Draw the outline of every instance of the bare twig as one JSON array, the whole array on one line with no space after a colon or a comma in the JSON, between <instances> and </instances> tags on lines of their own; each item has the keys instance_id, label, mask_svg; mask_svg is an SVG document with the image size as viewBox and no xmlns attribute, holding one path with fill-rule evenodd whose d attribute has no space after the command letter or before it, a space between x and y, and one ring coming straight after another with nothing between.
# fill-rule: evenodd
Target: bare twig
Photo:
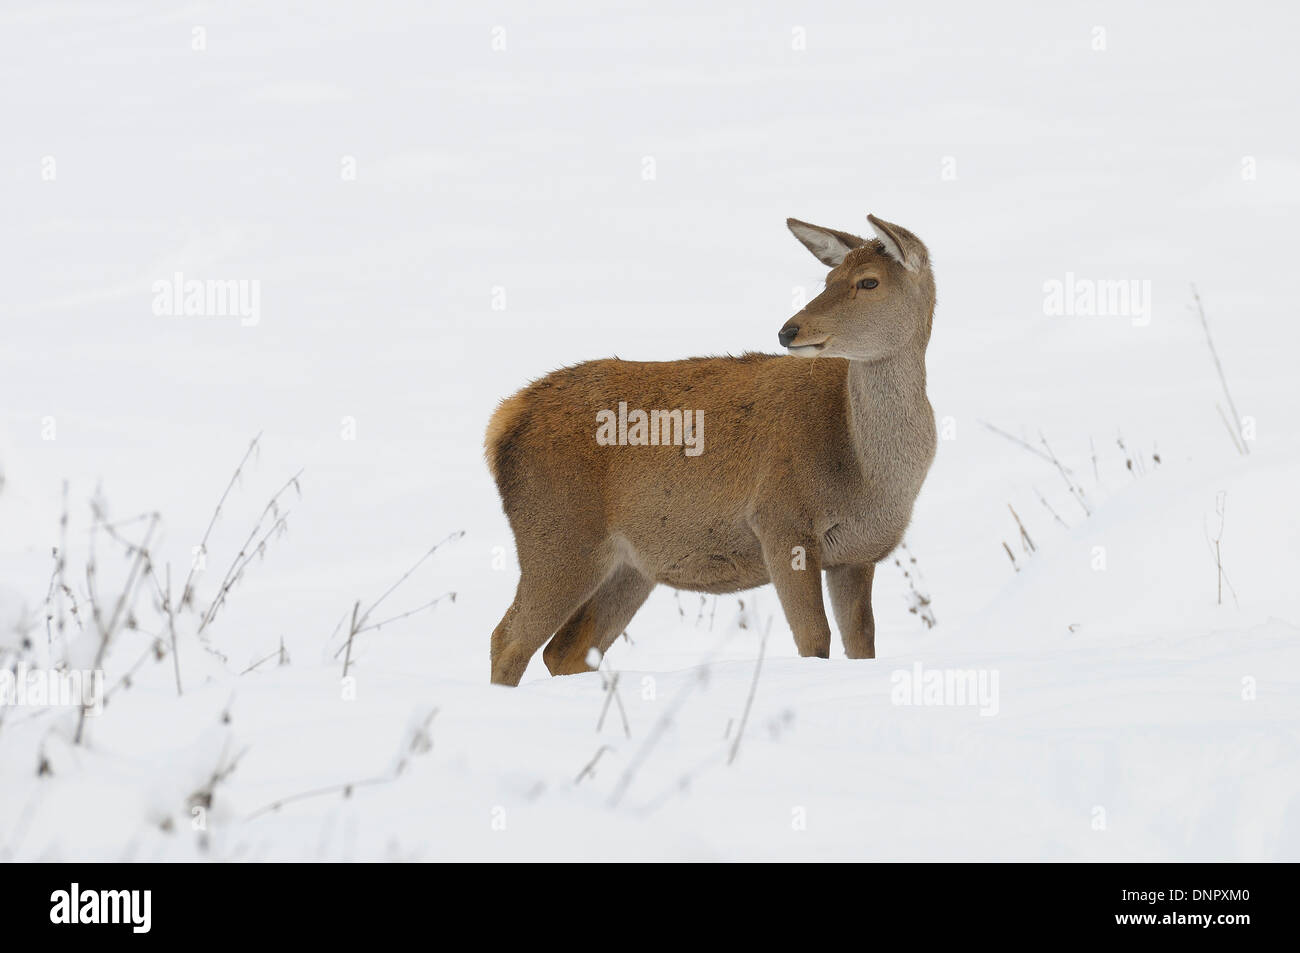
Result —
<instances>
[{"instance_id":1,"label":"bare twig","mask_svg":"<svg viewBox=\"0 0 1300 953\"><path fill-rule=\"evenodd\" d=\"M1222 563L1221 544L1224 531L1226 512L1226 491L1220 491L1216 496L1216 514L1219 518L1219 526L1216 534L1212 539L1209 535L1208 528L1204 528L1207 542L1210 546L1215 560L1217 573L1217 604L1222 606L1222 594L1224 585L1227 585L1235 603L1239 605L1235 591L1228 579Z\"/></svg>"},{"instance_id":2,"label":"bare twig","mask_svg":"<svg viewBox=\"0 0 1300 953\"><path fill-rule=\"evenodd\" d=\"M162 640L155 636L149 646L114 684L104 692L103 701L106 703L117 694L119 690L130 687L133 683L134 676L150 657L160 661L164 656Z\"/></svg>"},{"instance_id":3,"label":"bare twig","mask_svg":"<svg viewBox=\"0 0 1300 953\"><path fill-rule=\"evenodd\" d=\"M245 746L229 763L225 759L227 749L223 747L222 753L215 768L206 783L191 794L188 801L190 807L200 807L206 809L211 807L217 786L232 774L249 749Z\"/></svg>"},{"instance_id":4,"label":"bare twig","mask_svg":"<svg viewBox=\"0 0 1300 953\"><path fill-rule=\"evenodd\" d=\"M292 487L301 496L299 480L303 471L299 470L274 493L259 515L246 539L226 572L215 596L204 614L196 632L202 638L205 630L214 618L231 590L253 559L264 554L268 543L272 537L285 531L287 527L286 514L280 514L278 499ZM272 524L259 541L258 536L264 520L269 516L274 517Z\"/></svg>"},{"instance_id":5,"label":"bare twig","mask_svg":"<svg viewBox=\"0 0 1300 953\"><path fill-rule=\"evenodd\" d=\"M351 651L353 640L358 631L358 613L360 609L360 601L356 600L352 612L352 619L346 644L346 652L343 667L343 678L347 677L350 664Z\"/></svg>"},{"instance_id":6,"label":"bare twig","mask_svg":"<svg viewBox=\"0 0 1300 953\"><path fill-rule=\"evenodd\" d=\"M732 764L737 757L753 702L765 653L765 649L772 622L770 617L760 644L760 651L756 663L753 677L740 723L734 742L731 746L727 761L728 765Z\"/></svg>"},{"instance_id":7,"label":"bare twig","mask_svg":"<svg viewBox=\"0 0 1300 953\"><path fill-rule=\"evenodd\" d=\"M71 603L70 612L80 631L82 628L76 599L66 582L67 555L67 530L69 519L68 496L69 486L66 480L62 483L62 504L59 525L60 539L58 547L53 550L55 565L52 572L46 600L46 618L47 644L52 648L55 635L51 631L51 621L57 620L55 630L61 640L65 640L65 600ZM66 653L66 640L63 648Z\"/></svg>"},{"instance_id":8,"label":"bare twig","mask_svg":"<svg viewBox=\"0 0 1300 953\"><path fill-rule=\"evenodd\" d=\"M686 682L658 719L620 778L610 796L608 803L610 807L616 807L621 801L630 787L640 767L672 724L678 711L686 698L694 688L707 681L709 668L705 665L697 669L693 678Z\"/></svg>"},{"instance_id":9,"label":"bare twig","mask_svg":"<svg viewBox=\"0 0 1300 953\"><path fill-rule=\"evenodd\" d=\"M597 732L601 732L606 715L612 702L616 703L619 711L626 738L631 738L630 723L625 709L617 692L617 687L622 673L612 672L607 679L604 671L600 671L606 690L606 694L596 728Z\"/></svg>"},{"instance_id":10,"label":"bare twig","mask_svg":"<svg viewBox=\"0 0 1300 953\"><path fill-rule=\"evenodd\" d=\"M582 769L576 777L574 781L575 785L581 782L585 777L594 777L595 768L602 755L607 751L611 750L608 745L601 745L597 750L592 758Z\"/></svg>"},{"instance_id":11,"label":"bare twig","mask_svg":"<svg viewBox=\"0 0 1300 953\"><path fill-rule=\"evenodd\" d=\"M1050 505L1040 491L1035 488L1035 493L1042 504L1049 512L1058 523L1068 530L1068 525Z\"/></svg>"},{"instance_id":12,"label":"bare twig","mask_svg":"<svg viewBox=\"0 0 1300 953\"><path fill-rule=\"evenodd\" d=\"M91 556L87 566L87 576L92 613L100 640L91 669L101 671L108 647L121 626L127 622L142 578L149 559L148 547L158 523L158 514L152 514L142 542L135 547L131 564L121 592L116 600L111 614L106 623L95 595L94 582L94 549L92 541ZM83 701L79 714L73 742L78 745L82 742L87 712L90 706ZM103 525L102 510L95 502L92 506L92 540L95 528Z\"/></svg>"},{"instance_id":13,"label":"bare twig","mask_svg":"<svg viewBox=\"0 0 1300 953\"><path fill-rule=\"evenodd\" d=\"M250 821L260 816L277 811L286 805L299 801L341 792L346 797L350 797L354 788L392 783L395 777L375 777L365 779L343 783L306 791L284 797L252 812L245 817L244 821Z\"/></svg>"},{"instance_id":14,"label":"bare twig","mask_svg":"<svg viewBox=\"0 0 1300 953\"><path fill-rule=\"evenodd\" d=\"M238 464L210 519L199 545L199 555L205 554L208 540L221 513L226 500L242 474L243 468L251 457L257 452L261 435L260 433L251 440L248 448ZM180 601L180 607L183 609L192 602L193 595L192 582L199 563L199 559L192 559L190 570L186 578Z\"/></svg>"},{"instance_id":15,"label":"bare twig","mask_svg":"<svg viewBox=\"0 0 1300 953\"><path fill-rule=\"evenodd\" d=\"M1197 312L1205 334L1207 343L1235 426L1231 429L1239 435L1242 418L1238 413L1229 389L1219 356L1211 335L1201 298L1194 283L1191 288ZM1233 441L1242 455L1249 455L1249 448L1244 440L1238 439Z\"/></svg>"},{"instance_id":16,"label":"bare twig","mask_svg":"<svg viewBox=\"0 0 1300 953\"><path fill-rule=\"evenodd\" d=\"M1008 507L1019 528L1022 545L1026 553L1031 553L1036 551L1036 547L1032 539L1027 532L1020 518L1010 503L1008 503Z\"/></svg>"},{"instance_id":17,"label":"bare twig","mask_svg":"<svg viewBox=\"0 0 1300 953\"><path fill-rule=\"evenodd\" d=\"M1233 443L1238 452L1244 455L1248 452L1240 436L1232 425L1228 417L1221 404L1216 402L1216 408L1223 423L1228 432Z\"/></svg>"},{"instance_id":18,"label":"bare twig","mask_svg":"<svg viewBox=\"0 0 1300 953\"><path fill-rule=\"evenodd\" d=\"M1087 505L1083 491L1073 481L1068 470L1063 466L1052 451L1046 440L1045 436L1040 432L1040 440L1050 460L1056 467L1065 481L1072 495L1084 510L1086 516L1091 516L1091 511Z\"/></svg>"},{"instance_id":19,"label":"bare twig","mask_svg":"<svg viewBox=\"0 0 1300 953\"><path fill-rule=\"evenodd\" d=\"M981 419L980 424L992 432L1018 445L1042 459L1055 463L1060 468L1059 462L1054 460L1047 454L1022 439L1011 434ZM1067 472L1072 473L1068 468Z\"/></svg>"},{"instance_id":20,"label":"bare twig","mask_svg":"<svg viewBox=\"0 0 1300 953\"><path fill-rule=\"evenodd\" d=\"M907 596L909 614L917 615L927 629L935 627L937 622L932 609L932 600L926 589L917 559L910 549L905 538L899 545L898 551L906 557L907 562L905 566L896 553L894 557L894 563L899 568L908 584L909 590Z\"/></svg>"},{"instance_id":21,"label":"bare twig","mask_svg":"<svg viewBox=\"0 0 1300 953\"><path fill-rule=\"evenodd\" d=\"M1121 433L1117 432L1116 443L1121 450L1125 458L1126 469L1136 478L1137 472L1134 465L1133 456L1126 447Z\"/></svg>"},{"instance_id":22,"label":"bare twig","mask_svg":"<svg viewBox=\"0 0 1300 953\"><path fill-rule=\"evenodd\" d=\"M288 664L288 655L284 645L283 635L281 636L278 649L258 660L239 673L240 675L247 674L255 670L268 661L272 659L278 659L278 665L282 666Z\"/></svg>"},{"instance_id":23,"label":"bare twig","mask_svg":"<svg viewBox=\"0 0 1300 953\"><path fill-rule=\"evenodd\" d=\"M276 800L248 814L244 819L249 821L266 814L279 811L282 807L295 802L338 793L350 798L355 788L388 784L400 779L412 755L425 753L433 747L429 734L429 728L439 709L433 708L412 735L410 741L403 744L399 760L393 771L386 776L378 776L327 786L290 795Z\"/></svg>"},{"instance_id":24,"label":"bare twig","mask_svg":"<svg viewBox=\"0 0 1300 953\"><path fill-rule=\"evenodd\" d=\"M416 608L376 623L368 623L370 615L446 543L460 539L466 534L464 530L451 533L427 550L408 570L365 610L358 613L359 605L355 610L346 645L335 650L333 657L337 658L345 649L350 653L351 640L358 634L376 629L435 606L445 598L455 602L456 592L446 593ZM336 625L335 634L340 629Z\"/></svg>"},{"instance_id":25,"label":"bare twig","mask_svg":"<svg viewBox=\"0 0 1300 953\"><path fill-rule=\"evenodd\" d=\"M372 612L425 562L429 559L446 543L460 539L465 533L461 530L449 534L442 540L435 544L422 556L387 590L362 614L361 622L364 624Z\"/></svg>"},{"instance_id":26,"label":"bare twig","mask_svg":"<svg viewBox=\"0 0 1300 953\"><path fill-rule=\"evenodd\" d=\"M425 603L410 610L374 623L369 624L357 629L356 634L379 629L386 625L402 620L432 607L445 600L456 602L457 592L452 591L443 594Z\"/></svg>"},{"instance_id":27,"label":"bare twig","mask_svg":"<svg viewBox=\"0 0 1300 953\"><path fill-rule=\"evenodd\" d=\"M167 620L171 643L175 678L178 697L183 696L178 650L178 643L173 609L171 603L171 582L170 563L166 570L166 588L162 604Z\"/></svg>"},{"instance_id":28,"label":"bare twig","mask_svg":"<svg viewBox=\"0 0 1300 953\"><path fill-rule=\"evenodd\" d=\"M394 777L400 776L405 770L409 763L412 756L426 753L434 748L430 730L433 720L439 712L439 708L434 707L414 730L404 752L400 756L394 771Z\"/></svg>"}]
</instances>

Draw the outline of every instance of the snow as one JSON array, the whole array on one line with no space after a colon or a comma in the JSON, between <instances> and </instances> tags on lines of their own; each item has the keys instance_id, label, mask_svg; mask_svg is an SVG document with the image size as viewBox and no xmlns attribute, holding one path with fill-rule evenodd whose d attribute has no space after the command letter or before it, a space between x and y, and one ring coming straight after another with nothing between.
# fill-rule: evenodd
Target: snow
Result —
<instances>
[{"instance_id":1,"label":"snow","mask_svg":"<svg viewBox=\"0 0 1300 953\"><path fill-rule=\"evenodd\" d=\"M1295 12L1248 2L1226 21L1213 9L1070 4L1009 9L750 6L743 17L670 2L609 14L586 2L461 8L413 3L282 10L243 4L11 4L1 13L3 249L10 266L0 310L0 651L50 663L44 612L68 481L68 584L84 603L92 498L116 521L158 512L152 559L177 590L241 454L261 435L213 530L197 594L205 608L270 496L301 468L301 492L283 496L288 529L255 558L202 638L194 610L178 614L179 697L166 622L150 583L103 665L113 694L77 744L75 709L0 709L0 858L25 860L718 859L1300 860L1300 533L1294 492L1300 481L1290 227L1300 201L1291 49ZM494 403L552 367L602 356L649 360L776 348L775 333L825 271L785 230L787 216L862 234L868 211L913 230L930 246L940 295L927 367L942 442L901 555L876 573L877 661L800 660L771 588L715 599L658 589L595 674L550 679L538 654L518 690L488 686L488 639L517 581L512 540L480 451ZM187 278L260 282L260 320L155 314L153 282ZM1048 315L1047 283L1075 279L1151 282L1150 319ZM996 675L997 705L897 704L898 684L920 671ZM1248 457L1237 454L1215 407L1224 399L1190 294L1197 285L1237 407L1253 428ZM354 602L371 605L414 564L417 570L375 610L375 621L455 597L355 638L345 685L340 652ZM99 592L119 592L131 559L100 530L96 545ZM984 425L1054 451L1085 493L1087 516L1054 465ZM68 620L70 657L93 660L98 644ZM1212 542L1224 500L1222 604ZM1010 505L1037 547L1026 553Z\"/></svg>"}]
</instances>

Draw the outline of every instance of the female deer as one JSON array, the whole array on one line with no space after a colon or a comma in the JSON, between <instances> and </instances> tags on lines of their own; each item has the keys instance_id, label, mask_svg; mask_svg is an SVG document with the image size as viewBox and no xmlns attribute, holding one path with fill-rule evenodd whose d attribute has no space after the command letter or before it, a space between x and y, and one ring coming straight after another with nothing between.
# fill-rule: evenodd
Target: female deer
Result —
<instances>
[{"instance_id":1,"label":"female deer","mask_svg":"<svg viewBox=\"0 0 1300 953\"><path fill-rule=\"evenodd\" d=\"M915 234L870 215L875 240L790 219L790 231L830 269L824 290L784 325L777 336L791 357L761 354L652 363L600 359L555 371L504 401L490 420L486 437L487 459L516 539L521 575L515 599L491 637L491 681L516 686L533 654L550 638L543 657L552 675L586 671L589 648L605 652L658 583L698 592L729 593L773 582L801 656L829 657L831 635L822 599L821 572L825 571L836 621L849 658L875 657L871 594L874 566L899 544L937 447L933 413L926 395L925 356L937 297L928 252ZM676 409L694 412L696 446L673 439ZM619 408L618 440L596 439L601 424L606 438L613 408ZM657 431L625 409L658 409Z\"/></svg>"}]
</instances>

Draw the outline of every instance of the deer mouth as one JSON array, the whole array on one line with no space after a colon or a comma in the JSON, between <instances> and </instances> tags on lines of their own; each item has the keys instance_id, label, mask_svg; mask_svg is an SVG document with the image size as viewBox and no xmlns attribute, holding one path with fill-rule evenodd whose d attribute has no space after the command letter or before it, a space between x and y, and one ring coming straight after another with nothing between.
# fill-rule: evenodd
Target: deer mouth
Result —
<instances>
[{"instance_id":1,"label":"deer mouth","mask_svg":"<svg viewBox=\"0 0 1300 953\"><path fill-rule=\"evenodd\" d=\"M829 342L829 337L819 342L810 344L788 345L787 350L788 354L800 357L813 357L825 349Z\"/></svg>"}]
</instances>

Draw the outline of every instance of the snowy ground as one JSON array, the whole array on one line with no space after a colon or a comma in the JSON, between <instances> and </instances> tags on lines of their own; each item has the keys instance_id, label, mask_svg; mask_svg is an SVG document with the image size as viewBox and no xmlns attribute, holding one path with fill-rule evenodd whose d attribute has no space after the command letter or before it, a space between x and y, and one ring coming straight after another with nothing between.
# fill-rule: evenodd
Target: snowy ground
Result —
<instances>
[{"instance_id":1,"label":"snowy ground","mask_svg":"<svg viewBox=\"0 0 1300 953\"><path fill-rule=\"evenodd\" d=\"M177 616L180 698L167 621L149 581L104 663L111 700L75 744L75 709L0 709L0 857L12 859L1300 859L1300 433L1290 231L1300 203L1300 136L1293 122L1295 13L1275 6L1091 4L916 8L761 4L707 13L686 2L635 5L615 16L586 3L307 5L283 11L250 4L114 3L10 4L0 14L4 291L0 298L0 654L6 666L95 658L91 619L47 636L45 606L68 481L67 583L85 611L92 498L116 521L158 511L152 562L178 589L217 502L254 434L262 437L213 530L196 602L205 608L269 497L301 468L300 491L282 497L288 527L249 568L199 642L194 611ZM787 215L860 232L868 210L914 230L932 249L940 295L929 359L931 397L944 436L908 538L938 625L922 626L906 576L891 563L876 576L877 661L799 660L771 589L716 600L659 589L608 657L628 730L599 673L550 680L538 657L518 691L488 686L488 639L517 581L512 542L480 453L481 434L495 401L554 366L606 355L648 360L776 348L776 331L823 272L783 227ZM188 278L259 281L259 319L156 315L153 284L180 271ZM1050 316L1044 284L1067 278L1150 281L1150 316ZM921 671L973 671L998 688L992 705L897 705L898 680ZM341 683L339 620L379 597L435 543L457 532L379 607L376 620L457 595L354 640L355 699ZM1188 286L1199 287L1251 452L1239 455L1215 407L1224 400ZM98 591L108 611L132 560L101 528L96 537ZM984 421L1038 446L1041 432L1086 494L1088 516L1051 463L984 427ZM1212 545L1224 499L1222 605ZM1026 554L1009 503L1037 546Z\"/></svg>"}]
</instances>

